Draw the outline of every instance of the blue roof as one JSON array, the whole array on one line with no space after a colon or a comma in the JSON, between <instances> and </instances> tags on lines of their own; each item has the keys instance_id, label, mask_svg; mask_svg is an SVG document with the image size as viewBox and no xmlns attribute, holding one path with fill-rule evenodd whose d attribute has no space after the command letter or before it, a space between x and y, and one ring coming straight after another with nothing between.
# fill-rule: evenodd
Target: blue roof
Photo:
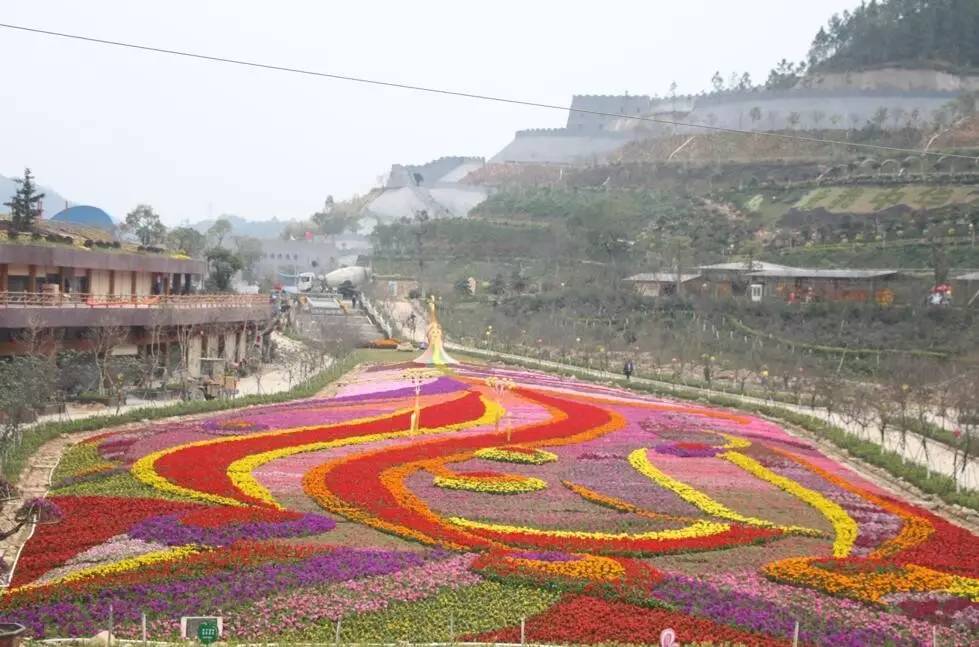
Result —
<instances>
[{"instance_id":1,"label":"blue roof","mask_svg":"<svg viewBox=\"0 0 979 647\"><path fill-rule=\"evenodd\" d=\"M91 206L81 205L70 207L59 212L50 218L51 221L65 222L112 231L115 229L115 224L112 219L106 212L99 208Z\"/></svg>"}]
</instances>

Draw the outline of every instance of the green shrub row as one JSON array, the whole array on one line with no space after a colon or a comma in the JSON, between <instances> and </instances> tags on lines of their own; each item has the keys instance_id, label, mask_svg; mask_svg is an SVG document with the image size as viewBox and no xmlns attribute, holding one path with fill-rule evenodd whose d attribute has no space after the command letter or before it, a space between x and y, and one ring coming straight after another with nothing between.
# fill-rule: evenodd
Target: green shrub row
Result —
<instances>
[{"instance_id":1,"label":"green shrub row","mask_svg":"<svg viewBox=\"0 0 979 647\"><path fill-rule=\"evenodd\" d=\"M218 400L183 401L164 406L138 408L118 414L107 414L69 421L55 421L42 423L24 430L21 443L6 454L3 464L3 473L10 482L16 483L29 459L44 443L62 434L93 430L145 420L155 420L176 416L207 413L256 405L270 404L312 396L346 373L363 360L364 356L360 351L355 351L337 360L332 365L289 390L268 395L250 395L234 399Z\"/></svg>"}]
</instances>

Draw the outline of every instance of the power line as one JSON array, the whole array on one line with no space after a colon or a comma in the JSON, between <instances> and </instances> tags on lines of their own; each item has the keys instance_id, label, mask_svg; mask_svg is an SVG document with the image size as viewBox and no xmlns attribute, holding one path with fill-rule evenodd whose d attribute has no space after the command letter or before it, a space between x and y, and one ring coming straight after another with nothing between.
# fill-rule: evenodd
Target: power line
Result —
<instances>
[{"instance_id":1,"label":"power line","mask_svg":"<svg viewBox=\"0 0 979 647\"><path fill-rule=\"evenodd\" d=\"M801 142L833 145L915 155L965 159L979 163L979 157L874 144L827 139L775 132L753 131L642 116L628 115L555 105L539 102L408 84L257 62L112 40L5 23L0 23L0 28L59 38L182 57L192 59L330 79L449 96L516 105L637 121L663 125L702 129L707 131L768 137Z\"/></svg>"}]
</instances>

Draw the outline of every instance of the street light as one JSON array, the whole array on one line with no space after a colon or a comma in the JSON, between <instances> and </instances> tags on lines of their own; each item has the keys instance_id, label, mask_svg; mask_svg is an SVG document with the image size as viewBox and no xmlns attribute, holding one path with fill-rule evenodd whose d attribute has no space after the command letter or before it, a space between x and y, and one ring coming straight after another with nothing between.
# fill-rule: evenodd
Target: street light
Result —
<instances>
[{"instance_id":1,"label":"street light","mask_svg":"<svg viewBox=\"0 0 979 647\"><path fill-rule=\"evenodd\" d=\"M408 381L414 389L415 397L414 406L411 421L411 433L415 433L419 430L420 424L420 395L422 387L426 381L434 377L440 376L441 372L430 369L409 369L402 373L402 378Z\"/></svg>"}]
</instances>

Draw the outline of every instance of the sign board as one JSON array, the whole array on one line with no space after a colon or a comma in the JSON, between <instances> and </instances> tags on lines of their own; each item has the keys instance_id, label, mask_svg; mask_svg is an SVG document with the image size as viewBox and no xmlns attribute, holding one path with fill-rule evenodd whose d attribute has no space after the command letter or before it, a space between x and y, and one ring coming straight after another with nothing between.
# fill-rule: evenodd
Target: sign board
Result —
<instances>
[{"instance_id":1,"label":"sign board","mask_svg":"<svg viewBox=\"0 0 979 647\"><path fill-rule=\"evenodd\" d=\"M218 640L218 628L216 622L204 622L198 625L197 634L198 639L203 645L208 645Z\"/></svg>"},{"instance_id":2,"label":"sign board","mask_svg":"<svg viewBox=\"0 0 979 647\"><path fill-rule=\"evenodd\" d=\"M181 637L186 640L197 640L205 644L219 640L223 634L223 618L211 616L185 616L181 618Z\"/></svg>"}]
</instances>

